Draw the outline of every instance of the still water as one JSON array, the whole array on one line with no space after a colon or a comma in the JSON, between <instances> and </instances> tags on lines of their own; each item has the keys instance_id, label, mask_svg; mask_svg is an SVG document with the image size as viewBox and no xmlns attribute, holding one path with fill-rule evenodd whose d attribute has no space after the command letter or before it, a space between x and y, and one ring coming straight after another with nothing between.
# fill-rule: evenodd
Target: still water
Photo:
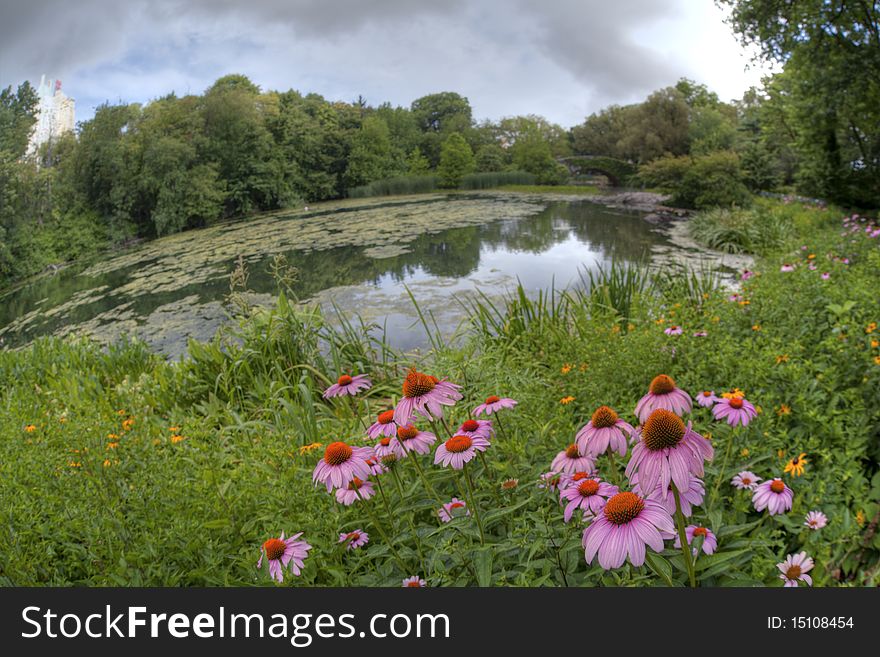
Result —
<instances>
[{"instance_id":1,"label":"still water","mask_svg":"<svg viewBox=\"0 0 880 657\"><path fill-rule=\"evenodd\" d=\"M640 261L669 246L665 233L643 220L639 214L611 210L591 202L508 195L482 194L339 202L308 211L271 214L160 239L134 250L84 266L64 269L0 296L0 338L6 346L20 346L43 334L86 334L108 343L124 334L135 335L168 356L178 356L185 348L187 337L208 340L228 317L223 298L229 293L229 277L239 256L245 259L248 273L247 286L254 302L270 304L278 287L268 268L275 255L283 255L299 274L293 289L299 298L341 308L345 313L382 326L392 344L405 350L424 346L425 339L406 289L411 291L423 309L431 311L442 331L452 332L462 319L462 307L457 301L479 290L496 299L520 281L528 291L578 284L580 272L612 261Z\"/></svg>"}]
</instances>

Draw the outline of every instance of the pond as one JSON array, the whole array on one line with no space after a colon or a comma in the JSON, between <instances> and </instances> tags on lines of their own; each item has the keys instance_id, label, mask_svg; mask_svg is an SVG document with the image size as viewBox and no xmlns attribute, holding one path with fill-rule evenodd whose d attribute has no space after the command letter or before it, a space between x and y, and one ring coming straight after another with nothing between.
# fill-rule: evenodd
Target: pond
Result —
<instances>
[{"instance_id":1,"label":"pond","mask_svg":"<svg viewBox=\"0 0 880 657\"><path fill-rule=\"evenodd\" d=\"M249 297L255 302L270 304L278 288L268 266L279 253L299 272L293 289L299 298L337 307L383 326L390 344L403 349L419 348L427 342L406 289L410 290L423 309L430 309L442 331L451 333L462 319L462 307L456 300L480 290L495 299L520 282L529 291L577 284L580 271L616 260L630 262L664 255L674 249L665 230L644 221L640 213L614 210L574 197L565 200L542 196L482 193L352 200L324 204L312 209L271 213L160 239L119 255L45 276L0 296L0 336L5 346L18 347L41 335L86 334L107 343L127 333L143 339L156 350L174 358L183 352L188 337L208 340L228 318L224 300L229 291L229 278L240 255L247 265Z\"/></svg>"}]
</instances>

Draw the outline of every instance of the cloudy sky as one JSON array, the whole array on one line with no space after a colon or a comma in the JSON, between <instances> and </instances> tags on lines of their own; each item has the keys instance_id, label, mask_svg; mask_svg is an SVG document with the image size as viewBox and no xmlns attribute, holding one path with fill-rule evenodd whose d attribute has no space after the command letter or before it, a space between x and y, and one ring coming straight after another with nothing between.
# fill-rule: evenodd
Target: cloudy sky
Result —
<instances>
[{"instance_id":1,"label":"cloudy sky","mask_svg":"<svg viewBox=\"0 0 880 657\"><path fill-rule=\"evenodd\" d=\"M414 98L438 91L457 91L470 99L476 119L535 113L568 127L608 104L634 102L684 76L705 83L726 101L739 96L765 72L750 63L750 54L742 50L712 0L268 0L29 0L0 6L0 88L28 79L38 83L41 74L62 79L65 92L76 99L78 120L90 118L96 106L105 101L145 102L174 90L177 94L200 93L222 74L243 72L262 88L320 93L329 99L351 101L362 95L371 105L386 101L407 107Z\"/></svg>"}]
</instances>

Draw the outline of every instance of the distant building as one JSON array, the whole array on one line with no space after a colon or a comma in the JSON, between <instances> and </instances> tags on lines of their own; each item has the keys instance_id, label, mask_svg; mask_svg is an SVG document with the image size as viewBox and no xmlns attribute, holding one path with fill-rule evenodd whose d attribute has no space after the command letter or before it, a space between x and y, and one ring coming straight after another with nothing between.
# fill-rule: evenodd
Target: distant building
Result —
<instances>
[{"instance_id":1,"label":"distant building","mask_svg":"<svg viewBox=\"0 0 880 657\"><path fill-rule=\"evenodd\" d=\"M56 139L65 133L74 130L75 122L75 101L61 91L61 80L49 80L43 75L37 91L38 97L37 119L31 135L28 147L28 154L34 154L42 144Z\"/></svg>"}]
</instances>

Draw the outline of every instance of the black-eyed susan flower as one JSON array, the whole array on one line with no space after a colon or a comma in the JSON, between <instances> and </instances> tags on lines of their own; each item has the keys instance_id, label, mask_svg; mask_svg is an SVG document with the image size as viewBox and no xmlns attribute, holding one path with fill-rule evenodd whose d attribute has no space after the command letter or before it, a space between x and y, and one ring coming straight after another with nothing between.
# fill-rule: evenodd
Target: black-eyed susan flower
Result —
<instances>
[{"instance_id":1,"label":"black-eyed susan flower","mask_svg":"<svg viewBox=\"0 0 880 657\"><path fill-rule=\"evenodd\" d=\"M789 474L794 477L802 476L804 472L804 465L809 462L805 457L807 453L800 453L798 457L791 458L784 468L784 472Z\"/></svg>"}]
</instances>

